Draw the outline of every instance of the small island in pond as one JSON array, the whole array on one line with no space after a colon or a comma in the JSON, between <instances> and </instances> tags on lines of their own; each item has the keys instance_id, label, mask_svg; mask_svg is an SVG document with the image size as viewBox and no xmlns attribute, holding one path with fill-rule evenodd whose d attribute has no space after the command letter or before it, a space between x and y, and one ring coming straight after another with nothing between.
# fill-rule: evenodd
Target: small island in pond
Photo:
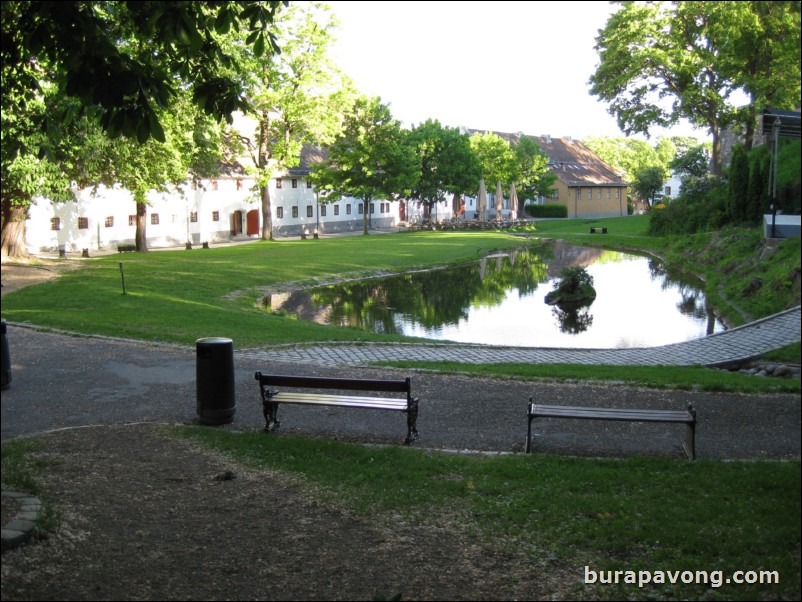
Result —
<instances>
[{"instance_id":1,"label":"small island in pond","mask_svg":"<svg viewBox=\"0 0 802 602\"><path fill-rule=\"evenodd\" d=\"M593 277L582 267L575 266L563 269L561 273L561 279L555 286L554 290L547 294L545 298L545 303L550 305L583 307L592 304L596 297L596 292L593 286Z\"/></svg>"}]
</instances>

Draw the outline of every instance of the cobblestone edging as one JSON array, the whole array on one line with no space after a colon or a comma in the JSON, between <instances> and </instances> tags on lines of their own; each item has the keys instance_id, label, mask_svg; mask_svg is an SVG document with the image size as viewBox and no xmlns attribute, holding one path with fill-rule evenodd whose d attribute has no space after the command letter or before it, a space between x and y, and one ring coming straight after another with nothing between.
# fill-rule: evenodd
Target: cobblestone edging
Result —
<instances>
[{"instance_id":1,"label":"cobblestone edging","mask_svg":"<svg viewBox=\"0 0 802 602\"><path fill-rule=\"evenodd\" d=\"M10 522L2 526L2 551L13 549L28 541L33 534L42 509L41 500L29 494L10 491L3 489L2 496L15 499L20 508Z\"/></svg>"}]
</instances>

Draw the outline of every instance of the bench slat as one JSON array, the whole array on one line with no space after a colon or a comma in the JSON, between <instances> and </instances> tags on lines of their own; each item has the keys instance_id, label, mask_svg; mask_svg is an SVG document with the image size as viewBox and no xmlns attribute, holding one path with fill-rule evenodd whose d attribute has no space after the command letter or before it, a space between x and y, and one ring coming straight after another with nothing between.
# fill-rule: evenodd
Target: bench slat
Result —
<instances>
[{"instance_id":1,"label":"bench slat","mask_svg":"<svg viewBox=\"0 0 802 602\"><path fill-rule=\"evenodd\" d=\"M277 403L292 404L323 405L333 405L338 406L382 409L402 411L406 411L408 407L406 400L386 398L342 395L316 394L310 393L279 392L271 398Z\"/></svg>"},{"instance_id":2,"label":"bench slat","mask_svg":"<svg viewBox=\"0 0 802 602\"><path fill-rule=\"evenodd\" d=\"M345 378L314 377L278 375L265 375L257 372L257 379L262 385L283 387L330 389L399 392L411 392L410 380L349 379Z\"/></svg>"},{"instance_id":3,"label":"bench slat","mask_svg":"<svg viewBox=\"0 0 802 602\"><path fill-rule=\"evenodd\" d=\"M644 410L601 408L561 406L554 406L534 405L530 410L530 415L537 417L555 417L626 421L661 422L669 422L690 423L695 422L695 418L687 411L657 410Z\"/></svg>"}]
</instances>

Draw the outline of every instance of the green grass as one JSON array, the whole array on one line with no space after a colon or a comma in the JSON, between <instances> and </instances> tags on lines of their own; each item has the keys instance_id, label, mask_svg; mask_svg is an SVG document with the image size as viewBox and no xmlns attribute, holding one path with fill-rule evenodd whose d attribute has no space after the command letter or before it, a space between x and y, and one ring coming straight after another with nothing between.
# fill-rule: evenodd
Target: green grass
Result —
<instances>
[{"instance_id":1,"label":"green grass","mask_svg":"<svg viewBox=\"0 0 802 602\"><path fill-rule=\"evenodd\" d=\"M736 570L776 569L781 577L778 586L723 586L718 589L693 585L655 586L642 591L634 587L587 589L576 594L589 598L718 599L798 599L800 588L800 462L767 461L751 462L687 461L662 458L595 459L562 457L541 454L486 457L464 456L399 447L372 448L329 441L250 432L241 433L198 427L175 427L172 433L221 451L249 467L275 469L298 478L313 490L312 496L365 515L396 520L398 515L417 522L443 524L478 535L493 545L525 551L530 563L520 570L575 567L578 580L585 564L596 570L722 570L726 576Z\"/></svg>"},{"instance_id":2,"label":"green grass","mask_svg":"<svg viewBox=\"0 0 802 602\"><path fill-rule=\"evenodd\" d=\"M637 249L646 251L659 252L666 248L667 239L648 235L649 215L644 215L612 218L569 219L561 220L545 220L536 222L536 236L558 238L581 245L602 245L622 249ZM604 227L608 228L608 234L590 234L590 227Z\"/></svg>"},{"instance_id":3,"label":"green grass","mask_svg":"<svg viewBox=\"0 0 802 602\"><path fill-rule=\"evenodd\" d=\"M264 242L222 248L170 251L102 257L88 261L85 268L64 274L60 279L19 290L3 297L3 316L10 322L20 322L84 333L189 344L204 336L225 336L233 339L240 349L257 345L322 341L399 341L401 336L379 335L352 329L325 326L272 314L259 305L266 289L284 282L318 283L336 277L358 277L381 271L401 271L420 267L455 264L477 259L492 250L513 248L527 243L524 239L497 232L423 232L296 241ZM127 294L122 292L121 263Z\"/></svg>"},{"instance_id":4,"label":"green grass","mask_svg":"<svg viewBox=\"0 0 802 602\"><path fill-rule=\"evenodd\" d=\"M596 382L662 389L671 389L716 392L764 393L788 393L802 390L799 379L758 378L751 376L703 367L578 365L566 364L525 364L513 363L475 364L455 362L394 361L390 362L377 362L373 364L408 369L428 370L449 373L463 373L487 377L513 378L519 380L546 380L556 382Z\"/></svg>"}]
</instances>

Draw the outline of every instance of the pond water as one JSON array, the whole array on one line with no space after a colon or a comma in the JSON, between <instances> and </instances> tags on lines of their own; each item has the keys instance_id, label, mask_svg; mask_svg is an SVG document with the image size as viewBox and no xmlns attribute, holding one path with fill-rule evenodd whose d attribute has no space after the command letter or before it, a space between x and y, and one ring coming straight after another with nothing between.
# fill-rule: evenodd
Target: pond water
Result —
<instances>
[{"instance_id":1,"label":"pond water","mask_svg":"<svg viewBox=\"0 0 802 602\"><path fill-rule=\"evenodd\" d=\"M452 268L423 271L388 277L375 278L273 295L265 298L264 305L274 311L287 312L318 323L352 327L379 333L390 333L437 340L510 346L593 348L647 347L696 339L726 328L709 310L701 286L668 274L657 260L638 255L552 242L511 252L497 253L474 263ZM585 307L549 306L543 298L553 290L562 269L570 266L583 266L593 278L597 296L591 304Z\"/></svg>"}]
</instances>

